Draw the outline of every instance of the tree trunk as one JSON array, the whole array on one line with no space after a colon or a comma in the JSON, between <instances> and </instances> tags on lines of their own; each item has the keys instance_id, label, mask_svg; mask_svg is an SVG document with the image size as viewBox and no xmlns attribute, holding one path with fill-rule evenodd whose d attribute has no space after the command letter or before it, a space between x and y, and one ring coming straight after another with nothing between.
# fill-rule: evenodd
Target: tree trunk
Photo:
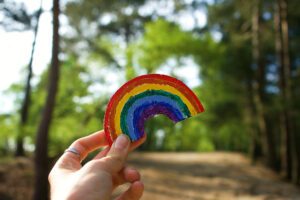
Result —
<instances>
[{"instance_id":1,"label":"tree trunk","mask_svg":"<svg viewBox=\"0 0 300 200\"><path fill-rule=\"evenodd\" d=\"M247 82L246 92L247 91L248 91L247 94L248 94L246 98L245 115L244 120L245 118L245 122L248 128L248 135L249 133L251 139L249 151L250 157L253 164L255 164L258 158L261 157L261 146L257 129L255 125L255 121L253 116L255 116L256 115L254 102L253 101L253 90L252 85L253 79L252 74Z\"/></svg>"},{"instance_id":2,"label":"tree trunk","mask_svg":"<svg viewBox=\"0 0 300 200\"><path fill-rule=\"evenodd\" d=\"M29 109L31 101L31 88L32 68L33 58L35 50L35 47L37 36L39 26L39 22L40 16L42 12L42 3L36 17L36 24L34 28L34 36L32 46L31 53L28 65L28 73L26 81L25 90L24 92L25 94L22 104L20 115L20 125L16 143L17 144L16 149L15 156L25 156L24 145L23 147L24 139L24 126L25 126L27 122Z\"/></svg>"},{"instance_id":3,"label":"tree trunk","mask_svg":"<svg viewBox=\"0 0 300 200\"><path fill-rule=\"evenodd\" d=\"M52 54L51 67L49 71L49 79L48 94L44 108L41 121L38 128L37 133L36 143L35 158L35 173L36 171L35 179L35 183L34 200L41 200L48 199L48 153L48 134L50 127L53 112L55 103L55 99L57 92L59 77L59 61L58 57L59 51L59 31L58 33L59 25L59 0L53 0L53 39Z\"/></svg>"},{"instance_id":4,"label":"tree trunk","mask_svg":"<svg viewBox=\"0 0 300 200\"><path fill-rule=\"evenodd\" d=\"M293 121L292 108L292 101L291 76L291 68L289 50L289 46L288 23L287 17L288 11L287 9L288 5L288 0L279 0L280 6L280 18L282 34L282 41L283 59L282 57L283 63L283 74L285 81L285 86L284 84L285 90L284 94L285 108L286 130L290 132L290 148L291 156L292 164L291 162L292 169L291 176L293 182L296 183L299 181L298 178L300 171L298 171L299 167L299 159L300 161L299 152L297 156L298 145L296 133L294 129Z\"/></svg>"},{"instance_id":5,"label":"tree trunk","mask_svg":"<svg viewBox=\"0 0 300 200\"><path fill-rule=\"evenodd\" d=\"M286 124L286 116L284 111L283 110L280 112L280 116L281 138L280 154L281 158L281 174L285 177L289 179L291 178L291 157L289 145L290 141L290 137ZM280 23L281 25L280 6L278 0L275 4L274 20L275 34L275 45L277 57L277 62L280 80L279 86L281 91L281 97L282 103L284 106L283 95L284 88L283 90L284 83L283 68L283 60L282 43L281 34L282 36L281 27Z\"/></svg>"},{"instance_id":6,"label":"tree trunk","mask_svg":"<svg viewBox=\"0 0 300 200\"><path fill-rule=\"evenodd\" d=\"M256 108L258 126L261 137L262 149L263 153L266 158L266 162L269 167L276 168L275 159L275 147L273 139L269 134L267 128L267 123L264 105L265 81L265 65L262 61L261 51L260 36L259 38L260 33L259 28L260 30L260 10L261 4L260 0L253 0L252 31L252 46L253 66L255 70L255 74L256 78L253 84L253 95L254 101Z\"/></svg>"},{"instance_id":7,"label":"tree trunk","mask_svg":"<svg viewBox=\"0 0 300 200\"><path fill-rule=\"evenodd\" d=\"M291 79L290 81L291 74L291 70L289 54L288 22L287 19L287 0L278 0L275 4L274 24L275 24L276 39L275 43L278 62L279 75L280 79L280 85L282 106L282 110L280 114L281 122L281 136L282 140L281 149L282 174L287 178L297 182L297 178L299 174L298 167L299 163L298 163L296 143L296 137L292 122L293 121L292 114L292 102Z\"/></svg>"}]
</instances>

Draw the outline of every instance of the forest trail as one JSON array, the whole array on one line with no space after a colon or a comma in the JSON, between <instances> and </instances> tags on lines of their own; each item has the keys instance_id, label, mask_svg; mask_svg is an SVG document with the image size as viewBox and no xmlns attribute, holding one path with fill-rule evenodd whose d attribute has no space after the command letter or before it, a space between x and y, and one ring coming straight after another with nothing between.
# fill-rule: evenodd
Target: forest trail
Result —
<instances>
[{"instance_id":1,"label":"forest trail","mask_svg":"<svg viewBox=\"0 0 300 200\"><path fill-rule=\"evenodd\" d=\"M250 162L244 155L236 153L135 153L130 155L130 165L140 170L145 186L145 191L142 200L300 200L300 189L293 185L280 180L276 174L262 166L253 166Z\"/></svg>"},{"instance_id":2,"label":"forest trail","mask_svg":"<svg viewBox=\"0 0 300 200\"><path fill-rule=\"evenodd\" d=\"M244 155L236 153L223 153L219 152L215 153L140 153L136 152L131 154L129 160L129 164L139 170L142 175L142 179L145 184L145 192L141 200L300 200L300 188L283 181L273 172L260 165L256 166L252 166L249 160ZM3 160L0 164L0 200L18 200L31 199L34 173L33 170L32 160L27 158L20 158L7 161ZM118 190L125 189L124 187Z\"/></svg>"}]
</instances>

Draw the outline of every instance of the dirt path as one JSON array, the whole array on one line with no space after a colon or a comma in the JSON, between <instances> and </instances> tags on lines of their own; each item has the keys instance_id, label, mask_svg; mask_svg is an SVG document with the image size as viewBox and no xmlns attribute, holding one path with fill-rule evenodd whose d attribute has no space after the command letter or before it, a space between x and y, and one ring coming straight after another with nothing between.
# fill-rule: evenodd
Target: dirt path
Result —
<instances>
[{"instance_id":1,"label":"dirt path","mask_svg":"<svg viewBox=\"0 0 300 200\"><path fill-rule=\"evenodd\" d=\"M250 161L240 154L226 153L203 153L199 154L195 153L135 153L130 156L130 164L140 170L142 174L142 178L145 184L146 189L142 200L221 200L300 200L300 189L293 185L282 181L271 171L261 166L251 166Z\"/></svg>"},{"instance_id":2,"label":"dirt path","mask_svg":"<svg viewBox=\"0 0 300 200\"><path fill-rule=\"evenodd\" d=\"M293 185L280 180L276 174L262 166L252 166L247 158L240 154L226 153L134 153L130 155L129 162L132 166L140 170L146 189L142 200L300 200L300 189ZM24 200L31 199L33 182L33 167L32 160L26 158L0 162L0 200Z\"/></svg>"}]
</instances>

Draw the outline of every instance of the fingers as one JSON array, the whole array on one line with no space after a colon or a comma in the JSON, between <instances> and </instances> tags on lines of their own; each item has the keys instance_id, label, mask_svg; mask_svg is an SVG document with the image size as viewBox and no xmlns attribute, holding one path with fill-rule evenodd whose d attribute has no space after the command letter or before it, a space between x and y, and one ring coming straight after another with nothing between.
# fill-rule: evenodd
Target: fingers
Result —
<instances>
[{"instance_id":1,"label":"fingers","mask_svg":"<svg viewBox=\"0 0 300 200\"><path fill-rule=\"evenodd\" d=\"M128 182L128 183L132 183L136 181L140 180L141 177L139 172L137 170L126 166L126 167L121 170L117 175L113 176L113 180L114 188L118 187L118 186Z\"/></svg>"},{"instance_id":2,"label":"fingers","mask_svg":"<svg viewBox=\"0 0 300 200\"><path fill-rule=\"evenodd\" d=\"M132 182L140 180L140 176L141 177L139 172L135 169L127 167L125 167L122 173L123 173L123 176L126 182L128 182L132 183Z\"/></svg>"},{"instance_id":3,"label":"fingers","mask_svg":"<svg viewBox=\"0 0 300 200\"><path fill-rule=\"evenodd\" d=\"M140 139L137 141L131 143L130 148L129 146L130 151L132 151L138 147L145 142L147 136L146 135L145 133L144 136ZM100 159L106 156L109 151L109 150L110 149L108 145L104 150L98 153L94 158L95 159Z\"/></svg>"},{"instance_id":4,"label":"fingers","mask_svg":"<svg viewBox=\"0 0 300 200\"><path fill-rule=\"evenodd\" d=\"M106 156L100 159L99 160L99 167L108 172L112 174L115 174L119 172L123 167L125 163L129 150L130 142L127 136L123 134L117 137L117 138L112 145Z\"/></svg>"},{"instance_id":5,"label":"fingers","mask_svg":"<svg viewBox=\"0 0 300 200\"><path fill-rule=\"evenodd\" d=\"M131 143L129 148L130 150L131 151L132 151L137 148L142 144L145 142L147 136L146 135L145 133L144 136L137 141ZM98 153L94 158L95 159L99 159L106 156L109 150L109 146L107 146L104 150Z\"/></svg>"},{"instance_id":6,"label":"fingers","mask_svg":"<svg viewBox=\"0 0 300 200\"><path fill-rule=\"evenodd\" d=\"M142 182L140 181L136 181L132 183L128 190L127 190L116 199L117 200L139 200L142 196L144 190L144 186Z\"/></svg>"},{"instance_id":7,"label":"fingers","mask_svg":"<svg viewBox=\"0 0 300 200\"><path fill-rule=\"evenodd\" d=\"M118 136L111 147L105 158L101 158L106 160L107 167L109 167L110 168L105 170L108 171L112 173L112 174L115 173L119 172L123 167L127 157L129 150L130 142L127 136L123 134L119 136Z\"/></svg>"},{"instance_id":8,"label":"fingers","mask_svg":"<svg viewBox=\"0 0 300 200\"><path fill-rule=\"evenodd\" d=\"M59 166L60 168L71 169L78 169L81 167L80 162L86 157L88 153L102 146L104 146L108 145L105 135L103 130L96 132L88 136L81 138L78 139L70 145L70 148L75 149L79 154L79 155L75 153L69 152L65 152L56 163L56 166Z\"/></svg>"},{"instance_id":9,"label":"fingers","mask_svg":"<svg viewBox=\"0 0 300 200\"><path fill-rule=\"evenodd\" d=\"M70 147L77 149L81 156L81 160L85 158L87 155L87 154L96 149L100 147L105 146L108 144L106 140L106 137L103 130L97 132L82 138L77 139L76 141L72 143Z\"/></svg>"},{"instance_id":10,"label":"fingers","mask_svg":"<svg viewBox=\"0 0 300 200\"><path fill-rule=\"evenodd\" d=\"M82 160L87 156L87 154L96 149L100 147L108 145L108 143L106 140L105 134L103 130L101 130L90 135L79 139L72 143L70 147L75 149L78 151L79 155L74 154L76 153L69 152L65 152L59 160L58 159L57 165L63 168L72 169L78 169L81 167L80 162ZM136 148L142 144L146 139L146 134L144 134L144 136L139 140L131 143L130 147L130 151L134 150ZM111 148L107 147L107 148L100 152L94 159L100 159L106 156L110 150ZM124 154L126 158L128 153L128 152ZM114 154L115 151L110 152Z\"/></svg>"},{"instance_id":11,"label":"fingers","mask_svg":"<svg viewBox=\"0 0 300 200\"><path fill-rule=\"evenodd\" d=\"M96 161L96 165L99 165L100 169L104 169L108 172L115 173L120 171L123 167L129 151L132 151L140 145L146 140L146 134L139 140L132 143L130 143L129 139L126 135L122 134L122 135L118 136L116 140L114 142L111 147L107 147L96 155L93 160Z\"/></svg>"},{"instance_id":12,"label":"fingers","mask_svg":"<svg viewBox=\"0 0 300 200\"><path fill-rule=\"evenodd\" d=\"M110 147L108 146L106 147L96 155L93 159L93 160L100 159L106 156L110 149Z\"/></svg>"}]
</instances>

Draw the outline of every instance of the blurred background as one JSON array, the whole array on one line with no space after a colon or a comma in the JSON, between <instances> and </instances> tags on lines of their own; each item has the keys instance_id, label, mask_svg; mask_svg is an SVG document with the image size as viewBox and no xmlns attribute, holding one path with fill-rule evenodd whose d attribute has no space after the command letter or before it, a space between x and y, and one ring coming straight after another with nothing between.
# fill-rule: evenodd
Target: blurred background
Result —
<instances>
[{"instance_id":1,"label":"blurred background","mask_svg":"<svg viewBox=\"0 0 300 200\"><path fill-rule=\"evenodd\" d=\"M300 86L300 3L296 0L133 0L120 1L110 0L37 0L33 1L17 0L0 0L0 188L0 199L47 199L47 174L53 163L64 150L76 139L102 129L105 109L110 97L126 81L141 74L160 73L177 77L193 89L205 107L206 112L175 125L164 116L153 117L146 123L147 140L129 159L130 164L141 170L146 189L144 199L300 199Z\"/></svg>"}]
</instances>

